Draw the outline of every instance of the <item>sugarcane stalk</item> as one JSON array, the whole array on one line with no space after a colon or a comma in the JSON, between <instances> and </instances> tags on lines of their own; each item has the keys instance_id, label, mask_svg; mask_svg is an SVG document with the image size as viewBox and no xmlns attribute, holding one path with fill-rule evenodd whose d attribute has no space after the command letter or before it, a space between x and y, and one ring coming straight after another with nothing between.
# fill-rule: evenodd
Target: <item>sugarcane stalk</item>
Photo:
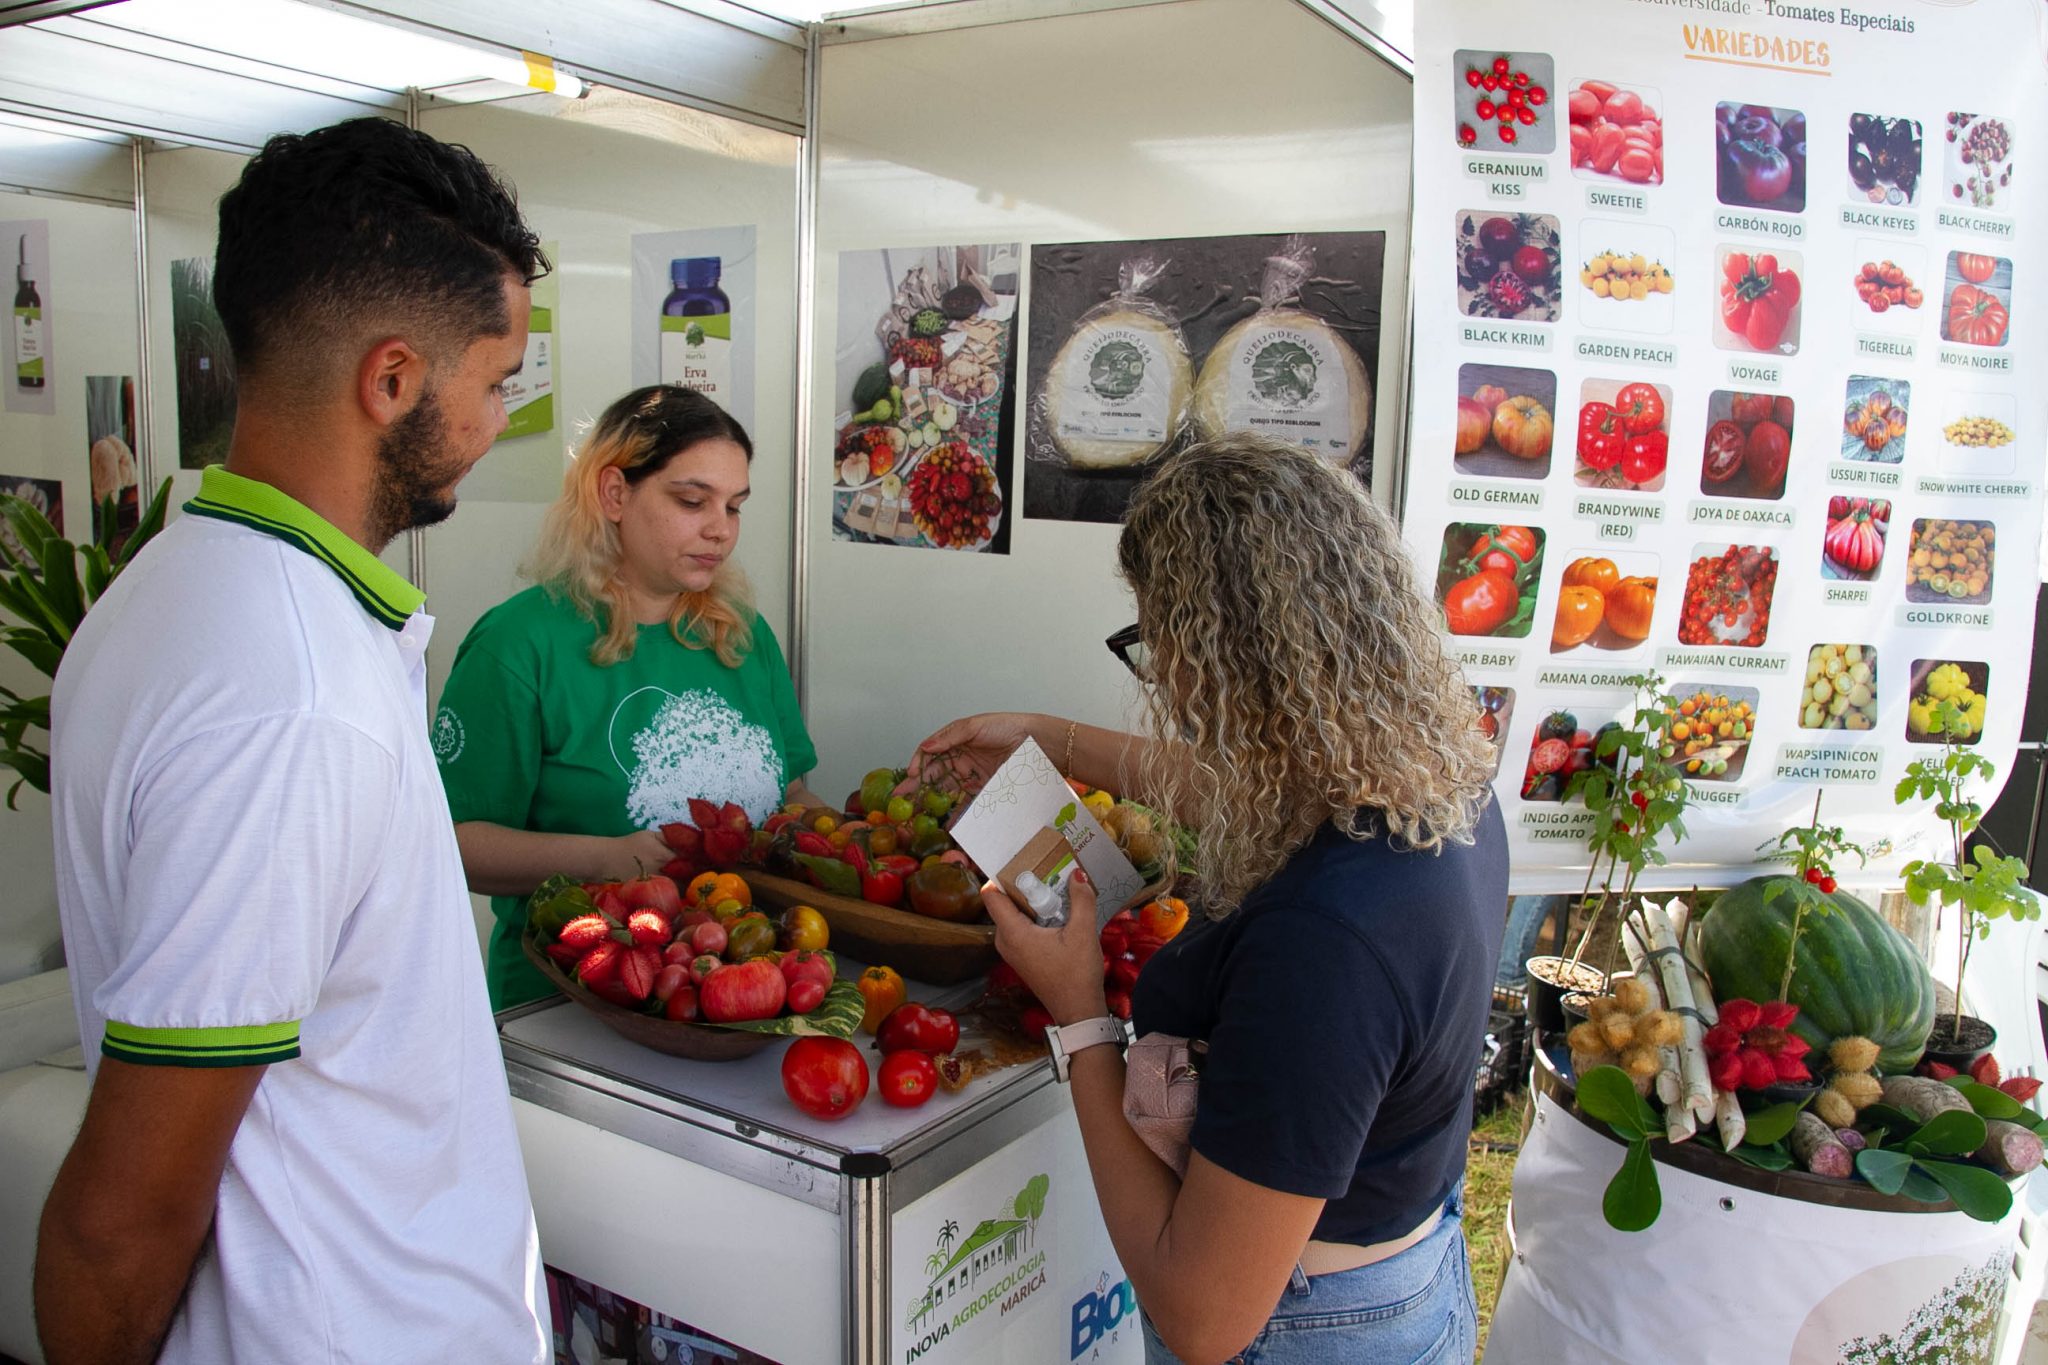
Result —
<instances>
[{"instance_id":1,"label":"sugarcane stalk","mask_svg":"<svg viewBox=\"0 0 2048 1365\"><path fill-rule=\"evenodd\" d=\"M1641 911L1650 935L1650 945L1668 1007L1680 1016L1684 1036L1678 1048L1683 1101L1698 1120L1709 1121L1716 1119L1716 1105L1703 1045L1704 1030L1695 1012L1693 988L1670 921L1663 907L1645 899Z\"/></svg>"}]
</instances>

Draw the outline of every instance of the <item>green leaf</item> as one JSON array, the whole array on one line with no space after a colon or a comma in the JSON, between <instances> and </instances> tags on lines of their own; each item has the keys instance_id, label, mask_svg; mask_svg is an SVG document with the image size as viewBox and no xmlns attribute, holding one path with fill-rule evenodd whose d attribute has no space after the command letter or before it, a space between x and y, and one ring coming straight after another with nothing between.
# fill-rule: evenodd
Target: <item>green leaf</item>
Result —
<instances>
[{"instance_id":1,"label":"green leaf","mask_svg":"<svg viewBox=\"0 0 2048 1365\"><path fill-rule=\"evenodd\" d=\"M2011 1188L2002 1178L1983 1168L1955 1162L1935 1161L1919 1163L1919 1168L1935 1181L1962 1212L1979 1221L1995 1222L2003 1218L2011 1209L2013 1197Z\"/></svg>"},{"instance_id":2,"label":"green leaf","mask_svg":"<svg viewBox=\"0 0 2048 1365\"><path fill-rule=\"evenodd\" d=\"M824 1001L807 1014L778 1016L772 1019L716 1023L700 1019L694 1022L709 1027L776 1036L821 1036L845 1039L853 1036L864 1014L866 1001L853 981L836 980L827 992Z\"/></svg>"},{"instance_id":3,"label":"green leaf","mask_svg":"<svg viewBox=\"0 0 2048 1365\"><path fill-rule=\"evenodd\" d=\"M1942 1186L1930 1176L1924 1162L1916 1162L1909 1171L1900 1192L1902 1196L1925 1203L1934 1204L1944 1202L1948 1197Z\"/></svg>"},{"instance_id":4,"label":"green leaf","mask_svg":"<svg viewBox=\"0 0 2048 1365\"><path fill-rule=\"evenodd\" d=\"M139 518L136 528L130 533L113 565L116 574L131 561L140 550L164 528L172 480L166 477ZM103 521L103 535L112 536L114 519L110 517Z\"/></svg>"},{"instance_id":5,"label":"green leaf","mask_svg":"<svg viewBox=\"0 0 2048 1365\"><path fill-rule=\"evenodd\" d=\"M1975 1081L1967 1076L1946 1077L1945 1083L1958 1091L1969 1101L1975 1113L1987 1120L2017 1120L2030 1112L2009 1095L2002 1091Z\"/></svg>"},{"instance_id":6,"label":"green leaf","mask_svg":"<svg viewBox=\"0 0 2048 1365\"><path fill-rule=\"evenodd\" d=\"M62 539L55 528L34 504L13 495L0 495L0 518L4 518L31 558L40 562L47 542Z\"/></svg>"},{"instance_id":7,"label":"green leaf","mask_svg":"<svg viewBox=\"0 0 2048 1365\"><path fill-rule=\"evenodd\" d=\"M1900 1193L1912 1168L1912 1159L1903 1153L1868 1147L1856 1154L1855 1166L1857 1171L1871 1186L1888 1195L1896 1195Z\"/></svg>"},{"instance_id":8,"label":"green leaf","mask_svg":"<svg viewBox=\"0 0 2048 1365\"><path fill-rule=\"evenodd\" d=\"M1579 1108L1588 1115L1607 1124L1620 1136L1627 1140L1639 1140L1658 1130L1654 1115L1636 1092L1632 1081L1620 1068L1609 1065L1592 1068L1579 1078L1577 1096Z\"/></svg>"},{"instance_id":9,"label":"green leaf","mask_svg":"<svg viewBox=\"0 0 2048 1365\"><path fill-rule=\"evenodd\" d=\"M53 609L65 623L67 640L84 616L86 604L79 579L75 547L60 537L54 537L45 543L45 557L43 569L43 587Z\"/></svg>"},{"instance_id":10,"label":"green leaf","mask_svg":"<svg viewBox=\"0 0 2048 1365\"><path fill-rule=\"evenodd\" d=\"M1746 1140L1726 1154L1741 1163L1764 1171L1779 1172L1793 1167L1793 1159L1780 1142L1765 1146L1752 1146Z\"/></svg>"},{"instance_id":11,"label":"green leaf","mask_svg":"<svg viewBox=\"0 0 2048 1365\"><path fill-rule=\"evenodd\" d=\"M21 627L0 627L0 643L4 643L20 655L45 676L53 678L62 656L62 646L50 640L45 632Z\"/></svg>"},{"instance_id":12,"label":"green leaf","mask_svg":"<svg viewBox=\"0 0 2048 1365\"><path fill-rule=\"evenodd\" d=\"M26 745L11 745L0 748L0 765L14 769L20 776L20 781L45 794L50 792L50 761L47 753ZM16 788L10 791L9 804L13 809L14 791L18 791L19 782Z\"/></svg>"},{"instance_id":13,"label":"green leaf","mask_svg":"<svg viewBox=\"0 0 2048 1365\"><path fill-rule=\"evenodd\" d=\"M1802 1106L1796 1103L1785 1102L1773 1105L1746 1116L1746 1133L1743 1145L1769 1147L1789 1135L1795 1125Z\"/></svg>"},{"instance_id":14,"label":"green leaf","mask_svg":"<svg viewBox=\"0 0 2048 1365\"><path fill-rule=\"evenodd\" d=\"M1911 1132L1919 1126L1920 1120L1905 1112L1881 1103L1875 1103L1857 1112L1857 1126L1874 1145L1884 1142L1893 1134Z\"/></svg>"},{"instance_id":15,"label":"green leaf","mask_svg":"<svg viewBox=\"0 0 2048 1365\"><path fill-rule=\"evenodd\" d=\"M1648 1140L1638 1139L1631 1142L1621 1168L1607 1186L1603 1199L1603 1214L1608 1224L1619 1231L1632 1232L1647 1229L1656 1221L1661 1211L1661 1192Z\"/></svg>"},{"instance_id":16,"label":"green leaf","mask_svg":"<svg viewBox=\"0 0 2048 1365\"><path fill-rule=\"evenodd\" d=\"M114 569L104 549L94 543L79 548L79 553L84 565L84 581L86 601L88 606L102 595L110 584L114 575Z\"/></svg>"},{"instance_id":17,"label":"green leaf","mask_svg":"<svg viewBox=\"0 0 2048 1365\"><path fill-rule=\"evenodd\" d=\"M860 897L860 875L854 867L838 859L797 853L794 858L797 863L811 873L823 889L832 893L856 898Z\"/></svg>"},{"instance_id":18,"label":"green leaf","mask_svg":"<svg viewBox=\"0 0 2048 1365\"><path fill-rule=\"evenodd\" d=\"M1934 1116L1905 1138L1906 1142L1923 1146L1928 1153L1939 1156L1965 1155L1981 1148L1986 1140L1985 1121L1974 1112L1951 1110Z\"/></svg>"}]
</instances>

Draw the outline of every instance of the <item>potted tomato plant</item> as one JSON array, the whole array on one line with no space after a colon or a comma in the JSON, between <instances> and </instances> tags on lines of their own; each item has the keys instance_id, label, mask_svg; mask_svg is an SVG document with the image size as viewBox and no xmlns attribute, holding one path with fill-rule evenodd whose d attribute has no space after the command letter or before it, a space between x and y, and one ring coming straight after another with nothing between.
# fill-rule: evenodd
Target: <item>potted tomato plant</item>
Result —
<instances>
[{"instance_id":1,"label":"potted tomato plant","mask_svg":"<svg viewBox=\"0 0 2048 1365\"><path fill-rule=\"evenodd\" d=\"M1955 986L1956 1013L1936 1016L1926 1058L1961 1071L1991 1048L1997 1036L1989 1022L1962 1013L1963 985L1973 941L1989 934L1991 920L2003 916L2030 921L2042 913L2038 899L2023 885L2029 869L2021 859L1996 854L1985 844L1968 851L1966 841L1982 820L1983 807L1967 793L1971 779L1996 776L1992 761L1964 746L1977 732L1966 713L1950 699L1941 697L1934 703L1931 727L1942 743L1938 754L1912 762L1894 791L1897 804L1933 799L1935 814L1947 825L1951 855L1948 860L1916 859L1903 867L1907 896L1922 906L1933 900L1957 908L1958 952Z\"/></svg>"},{"instance_id":2,"label":"potted tomato plant","mask_svg":"<svg viewBox=\"0 0 2048 1365\"><path fill-rule=\"evenodd\" d=\"M1664 865L1669 857L1660 845L1683 837L1682 815L1689 792L1676 768L1664 761L1665 736L1678 707L1676 699L1663 694L1664 679L1653 672L1628 678L1638 697L1629 722L1611 722L1594 738L1592 763L1571 776L1565 788L1566 799L1579 798L1594 816L1587 878L1577 903L1586 921L1569 957L1534 957L1524 965L1530 984L1530 1022L1553 1032L1563 1026L1562 998L1567 992L1605 989L1608 971L1584 960L1613 907L1625 917L1633 901L1637 879L1647 867ZM1615 919L1608 933L1617 934L1620 918Z\"/></svg>"}]
</instances>

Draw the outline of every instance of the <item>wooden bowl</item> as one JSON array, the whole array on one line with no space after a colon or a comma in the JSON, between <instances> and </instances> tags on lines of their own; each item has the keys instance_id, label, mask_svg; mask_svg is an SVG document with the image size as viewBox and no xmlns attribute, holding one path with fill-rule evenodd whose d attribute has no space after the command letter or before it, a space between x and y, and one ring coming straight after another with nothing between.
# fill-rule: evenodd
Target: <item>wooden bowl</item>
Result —
<instances>
[{"instance_id":1,"label":"wooden bowl","mask_svg":"<svg viewBox=\"0 0 2048 1365\"><path fill-rule=\"evenodd\" d=\"M994 946L995 929L985 918L973 923L949 921L831 893L802 882L749 868L740 873L751 889L756 907L778 911L797 904L813 907L825 918L830 930L830 948L869 965L889 965L906 977L932 985L951 985L986 974L999 959ZM1134 908L1170 892L1175 882L1172 871L1142 890L1130 903Z\"/></svg>"},{"instance_id":2,"label":"wooden bowl","mask_svg":"<svg viewBox=\"0 0 2048 1365\"><path fill-rule=\"evenodd\" d=\"M824 917L830 929L829 947L864 964L890 966L906 977L934 985L952 985L984 974L997 963L992 923L957 923L830 893L806 883L748 868L740 874L750 887L756 908L778 911L797 904L813 907Z\"/></svg>"},{"instance_id":3,"label":"wooden bowl","mask_svg":"<svg viewBox=\"0 0 2048 1365\"><path fill-rule=\"evenodd\" d=\"M748 1057L783 1039L775 1035L668 1020L633 1011L601 998L570 977L543 951L530 933L521 942L527 957L563 994L595 1015L602 1023L627 1040L668 1055L704 1062L724 1062Z\"/></svg>"}]
</instances>

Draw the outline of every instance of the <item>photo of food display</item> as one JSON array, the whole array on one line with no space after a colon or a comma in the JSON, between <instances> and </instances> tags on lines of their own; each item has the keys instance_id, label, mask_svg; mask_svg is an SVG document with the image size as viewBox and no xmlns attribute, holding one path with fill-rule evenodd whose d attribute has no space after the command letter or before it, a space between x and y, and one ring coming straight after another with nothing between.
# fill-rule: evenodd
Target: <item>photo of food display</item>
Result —
<instances>
[{"instance_id":1,"label":"photo of food display","mask_svg":"<svg viewBox=\"0 0 2048 1365\"><path fill-rule=\"evenodd\" d=\"M840 331L831 458L834 536L840 539L927 549L1008 553L1005 499L1014 398L1011 379L1020 249L1012 245L847 252L840 257Z\"/></svg>"}]
</instances>

